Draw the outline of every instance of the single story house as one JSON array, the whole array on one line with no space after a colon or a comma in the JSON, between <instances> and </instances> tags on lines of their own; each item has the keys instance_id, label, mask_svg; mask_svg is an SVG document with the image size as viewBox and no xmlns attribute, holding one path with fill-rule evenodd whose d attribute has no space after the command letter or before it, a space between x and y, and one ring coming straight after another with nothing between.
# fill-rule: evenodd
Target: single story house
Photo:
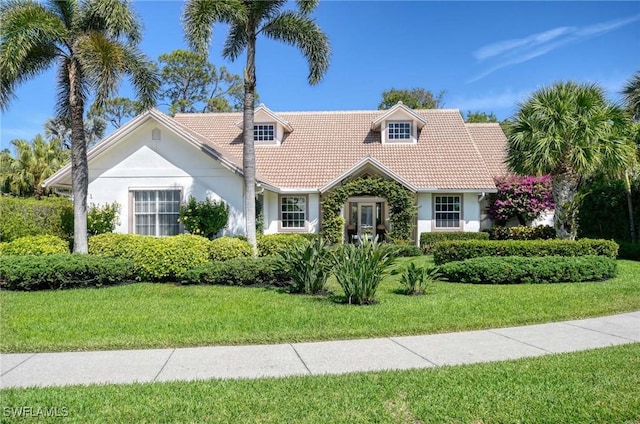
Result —
<instances>
[{"instance_id":1,"label":"single story house","mask_svg":"<svg viewBox=\"0 0 640 424\"><path fill-rule=\"evenodd\" d=\"M400 103L388 110L297 112L274 112L263 105L256 107L254 133L256 159L258 200L262 206L265 234L296 232L319 233L323 225L321 201L337 187L361 178L379 177L396 183L410 192L417 210L412 237L431 231L479 231L490 226L487 214L487 195L496 191L493 177L505 175L506 138L498 123L468 124L457 109L413 110ZM223 200L230 206L230 216L225 235L240 235L245 233L242 151L242 113L192 113L169 116L155 109L139 115L89 150L89 203L119 202L122 209L117 232L164 236L183 232L177 220L179 206L189 198ZM391 227L388 198L381 194L354 193L343 203L340 213L344 219L343 239L351 240L366 233L383 232ZM45 181L45 186L67 190L71 188L71 169L67 165Z\"/></svg>"}]
</instances>

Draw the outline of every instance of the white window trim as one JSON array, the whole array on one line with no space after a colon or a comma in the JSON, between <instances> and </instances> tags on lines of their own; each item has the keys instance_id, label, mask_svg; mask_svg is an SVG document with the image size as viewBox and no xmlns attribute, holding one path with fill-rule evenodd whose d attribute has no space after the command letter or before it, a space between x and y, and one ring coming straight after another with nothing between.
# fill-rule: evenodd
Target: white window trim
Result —
<instances>
[{"instance_id":1,"label":"white window trim","mask_svg":"<svg viewBox=\"0 0 640 424\"><path fill-rule=\"evenodd\" d=\"M254 122L254 143L257 145L278 145L278 125L274 122ZM258 126L273 126L273 140L260 140L256 139L255 131Z\"/></svg>"},{"instance_id":2,"label":"white window trim","mask_svg":"<svg viewBox=\"0 0 640 424\"><path fill-rule=\"evenodd\" d=\"M170 187L129 187L128 192L129 207L128 216L128 234L137 234L135 231L135 197L133 193L143 191L179 191L179 203L181 206L184 202L184 192L182 187L168 186ZM180 223L179 225L178 234L181 234L183 231L183 225ZM158 228L156 223L156 233L157 233ZM155 237L165 237L163 236L159 236L156 234Z\"/></svg>"},{"instance_id":3,"label":"white window trim","mask_svg":"<svg viewBox=\"0 0 640 424\"><path fill-rule=\"evenodd\" d=\"M417 138L416 123L409 119L395 119L384 121L384 135L382 140L383 144L392 145L400 145L417 144ZM394 124L409 124L409 137L401 139L396 138L394 139L390 138L390 126Z\"/></svg>"},{"instance_id":4,"label":"white window trim","mask_svg":"<svg viewBox=\"0 0 640 424\"><path fill-rule=\"evenodd\" d=\"M436 232L459 231L463 230L464 228L463 210L464 206L464 196L461 194L450 193L446 193L438 194L434 193L432 196L432 231ZM459 213L459 225L456 227L439 227L436 225L437 221L436 216L436 197L455 197L459 198L460 210L454 213Z\"/></svg>"},{"instance_id":5,"label":"white window trim","mask_svg":"<svg viewBox=\"0 0 640 424\"><path fill-rule=\"evenodd\" d=\"M308 194L280 194L278 197L278 232L285 233L289 232L296 233L294 232L304 233L308 232L309 224L309 198ZM299 197L305 199L305 210L304 223L303 227L283 227L282 222L282 213L283 215L282 206L282 199L289 197Z\"/></svg>"}]
</instances>

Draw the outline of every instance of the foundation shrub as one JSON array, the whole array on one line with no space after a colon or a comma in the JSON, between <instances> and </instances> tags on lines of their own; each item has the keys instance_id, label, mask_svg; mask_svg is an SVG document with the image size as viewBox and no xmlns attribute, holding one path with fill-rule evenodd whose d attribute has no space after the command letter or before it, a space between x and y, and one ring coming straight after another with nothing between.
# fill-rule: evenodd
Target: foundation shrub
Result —
<instances>
[{"instance_id":1,"label":"foundation shrub","mask_svg":"<svg viewBox=\"0 0 640 424\"><path fill-rule=\"evenodd\" d=\"M504 227L497 226L489 230L489 240L541 240L556 239L556 233L554 228L550 226L544 226L540 225L535 227L526 226Z\"/></svg>"},{"instance_id":2,"label":"foundation shrub","mask_svg":"<svg viewBox=\"0 0 640 424\"><path fill-rule=\"evenodd\" d=\"M173 280L191 268L208 262L209 258L210 241L203 237L191 235L181 235L169 237L157 237L137 235L106 233L89 238L89 253L96 255L129 259L133 260L136 276L139 281L162 281Z\"/></svg>"},{"instance_id":3,"label":"foundation shrub","mask_svg":"<svg viewBox=\"0 0 640 424\"><path fill-rule=\"evenodd\" d=\"M608 257L598 256L565 257L561 256L527 257L510 256L512 257L482 257L446 263L438 268L441 277L452 282L479 284L514 284L527 283L531 284L594 281L599 281L615 277L617 273L617 268L615 260Z\"/></svg>"},{"instance_id":4,"label":"foundation shrub","mask_svg":"<svg viewBox=\"0 0 640 424\"><path fill-rule=\"evenodd\" d=\"M21 237L5 244L2 248L1 254L6 256L21 255L52 255L69 253L69 245L67 241L52 235L40 235L38 236L29 236Z\"/></svg>"},{"instance_id":5,"label":"foundation shrub","mask_svg":"<svg viewBox=\"0 0 640 424\"><path fill-rule=\"evenodd\" d=\"M98 287L121 284L133 281L134 277L133 264L131 260L85 255L62 254L64 255L32 256L18 256L4 257L0 263L0 289L29 291L40 290L51 290L92 287Z\"/></svg>"},{"instance_id":6,"label":"foundation shrub","mask_svg":"<svg viewBox=\"0 0 640 424\"><path fill-rule=\"evenodd\" d=\"M209 262L198 266L188 270L181 275L179 280L183 284L208 284L212 285L259 286L284 286L290 281L290 277L288 273L282 269L279 259L275 257L266 257L262 258L240 258L232 259L222 262Z\"/></svg>"},{"instance_id":7,"label":"foundation shrub","mask_svg":"<svg viewBox=\"0 0 640 424\"><path fill-rule=\"evenodd\" d=\"M456 231L454 232L425 232L420 234L420 247L424 254L430 254L435 244L442 241L461 240L489 240L489 234L482 232L468 232Z\"/></svg>"},{"instance_id":8,"label":"foundation shrub","mask_svg":"<svg viewBox=\"0 0 640 424\"><path fill-rule=\"evenodd\" d=\"M30 198L18 198L2 196L0 202L0 240L5 243L24 236L47 235L54 235L66 240L71 238L73 233L73 209L70 199L55 197L50 197L37 200Z\"/></svg>"},{"instance_id":9,"label":"foundation shrub","mask_svg":"<svg viewBox=\"0 0 640 424\"><path fill-rule=\"evenodd\" d=\"M211 241L209 247L209 259L216 261L226 261L232 259L243 257L252 257L252 248L251 244L244 240L233 237L221 237Z\"/></svg>"},{"instance_id":10,"label":"foundation shrub","mask_svg":"<svg viewBox=\"0 0 640 424\"><path fill-rule=\"evenodd\" d=\"M294 234L279 234L259 235L257 238L258 256L263 256L280 255L281 252L284 252L296 246L306 245L307 241L304 235L292 233Z\"/></svg>"},{"instance_id":11,"label":"foundation shrub","mask_svg":"<svg viewBox=\"0 0 640 424\"><path fill-rule=\"evenodd\" d=\"M381 249L390 256L394 258L403 257L411 257L422 256L423 253L421 249L413 244L382 243L379 248Z\"/></svg>"},{"instance_id":12,"label":"foundation shrub","mask_svg":"<svg viewBox=\"0 0 640 424\"><path fill-rule=\"evenodd\" d=\"M448 241L438 243L433 249L434 262L439 265L449 262L487 256L522 256L526 257L537 256L565 256L572 257L592 255L599 256L604 256L615 259L618 251L618 246L614 241L602 240L583 239L576 241L556 239L552 240L518 241L517 240L481 241L470 240L466 241Z\"/></svg>"}]
</instances>

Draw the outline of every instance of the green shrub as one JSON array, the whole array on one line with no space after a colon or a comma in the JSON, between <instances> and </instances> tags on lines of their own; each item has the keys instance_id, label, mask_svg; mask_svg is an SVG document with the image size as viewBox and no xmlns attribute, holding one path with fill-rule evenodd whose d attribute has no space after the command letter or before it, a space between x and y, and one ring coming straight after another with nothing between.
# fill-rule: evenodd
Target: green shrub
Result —
<instances>
[{"instance_id":1,"label":"green shrub","mask_svg":"<svg viewBox=\"0 0 640 424\"><path fill-rule=\"evenodd\" d=\"M69 246L68 242L56 236L50 235L41 235L37 236L27 236L16 239L4 245L2 249L2 255L53 255L69 253Z\"/></svg>"},{"instance_id":2,"label":"green shrub","mask_svg":"<svg viewBox=\"0 0 640 424\"><path fill-rule=\"evenodd\" d=\"M289 249L279 253L283 259L282 267L291 277L292 282L290 291L298 293L315 294L320 292L325 289L326 282L331 272L332 264L330 259L331 255L322 239L318 238L313 242L308 242L302 245L294 245Z\"/></svg>"},{"instance_id":3,"label":"green shrub","mask_svg":"<svg viewBox=\"0 0 640 424\"><path fill-rule=\"evenodd\" d=\"M243 258L233 259L223 262L209 262L198 266L188 270L181 275L179 279L183 284L206 284L225 285L248 286L256 285L283 286L290 281L290 276L281 268L279 260L274 257L269 257L265 258Z\"/></svg>"},{"instance_id":4,"label":"green shrub","mask_svg":"<svg viewBox=\"0 0 640 424\"><path fill-rule=\"evenodd\" d=\"M186 230L191 234L205 237L209 239L214 239L219 232L227 226L229 211L228 205L222 201L218 202L207 199L201 202L196 201L194 197L190 196L188 202L180 207L179 220L184 225Z\"/></svg>"},{"instance_id":5,"label":"green shrub","mask_svg":"<svg viewBox=\"0 0 640 424\"><path fill-rule=\"evenodd\" d=\"M158 238L150 236L106 233L89 238L89 253L103 256L124 258L133 260L136 275L139 281L165 281L174 279L191 268L207 262L209 258L210 241L202 237L191 235L182 235Z\"/></svg>"},{"instance_id":6,"label":"green shrub","mask_svg":"<svg viewBox=\"0 0 640 424\"><path fill-rule=\"evenodd\" d=\"M382 243L380 246L381 249L390 256L394 258L403 257L411 257L422 256L423 254L422 250L414 244L404 244L386 243Z\"/></svg>"},{"instance_id":7,"label":"green shrub","mask_svg":"<svg viewBox=\"0 0 640 424\"><path fill-rule=\"evenodd\" d=\"M434 281L438 278L439 273L436 267L424 267L416 266L414 262L411 262L404 270L400 278L400 282L402 285L406 294L411 295L417 295L424 294L429 286L432 286Z\"/></svg>"},{"instance_id":8,"label":"green shrub","mask_svg":"<svg viewBox=\"0 0 640 424\"><path fill-rule=\"evenodd\" d=\"M46 235L54 235L66 240L71 238L73 233L73 208L69 199L57 197L44 198L40 200L8 197L3 195L0 199L0 240L6 242L25 236Z\"/></svg>"},{"instance_id":9,"label":"green shrub","mask_svg":"<svg viewBox=\"0 0 640 424\"><path fill-rule=\"evenodd\" d=\"M133 281L134 275L132 261L88 255L79 255L65 254L63 255L37 256L19 256L3 257L0 263L0 288L11 290L22 290L26 291L52 289L50 290L90 287L98 287L125 283Z\"/></svg>"},{"instance_id":10,"label":"green shrub","mask_svg":"<svg viewBox=\"0 0 640 424\"><path fill-rule=\"evenodd\" d=\"M420 234L420 247L424 254L430 254L435 244L442 241L459 240L486 240L490 237L487 233L481 232L469 232L456 231L452 232L424 232Z\"/></svg>"},{"instance_id":11,"label":"green shrub","mask_svg":"<svg viewBox=\"0 0 640 424\"><path fill-rule=\"evenodd\" d=\"M257 238L258 256L266 256L277 255L290 249L297 245L304 245L308 242L304 235L293 233L291 234L281 234L259 235Z\"/></svg>"},{"instance_id":12,"label":"green shrub","mask_svg":"<svg viewBox=\"0 0 640 424\"><path fill-rule=\"evenodd\" d=\"M617 267L614 259L602 256L563 257L559 256L533 257L482 257L447 263L438 268L442 277L452 282L492 284L547 283L598 281L614 277L617 273Z\"/></svg>"},{"instance_id":13,"label":"green shrub","mask_svg":"<svg viewBox=\"0 0 640 424\"><path fill-rule=\"evenodd\" d=\"M619 259L625 259L629 260L640 261L640 243L622 242L618 242L620 247L619 249L618 256Z\"/></svg>"},{"instance_id":14,"label":"green shrub","mask_svg":"<svg viewBox=\"0 0 640 424\"><path fill-rule=\"evenodd\" d=\"M209 257L211 260L222 261L243 257L252 257L253 251L251 244L246 241L233 237L221 237L210 242L209 253Z\"/></svg>"},{"instance_id":15,"label":"green shrub","mask_svg":"<svg viewBox=\"0 0 640 424\"><path fill-rule=\"evenodd\" d=\"M100 205L91 204L87 212L87 232L89 236L113 232L118 224L118 220L120 212L120 206L116 201L111 204L107 203Z\"/></svg>"},{"instance_id":16,"label":"green shrub","mask_svg":"<svg viewBox=\"0 0 640 424\"><path fill-rule=\"evenodd\" d=\"M497 226L492 228L489 232L489 240L541 240L556 239L556 233L554 227L541 225L536 227L524 226L505 227Z\"/></svg>"},{"instance_id":17,"label":"green shrub","mask_svg":"<svg viewBox=\"0 0 640 424\"><path fill-rule=\"evenodd\" d=\"M375 293L380 282L385 275L393 259L381 249L379 244L375 241L369 241L365 238L361 246L356 246L352 244L343 245L336 249L332 258L334 264L333 271L337 281L344 291L348 304L370 304L375 302Z\"/></svg>"},{"instance_id":18,"label":"green shrub","mask_svg":"<svg viewBox=\"0 0 640 424\"><path fill-rule=\"evenodd\" d=\"M613 259L617 256L618 246L614 241L583 239L576 241L555 239L555 240L519 241L514 240L486 241L475 240L461 241L448 241L437 243L433 249L434 261L439 265L444 263L486 256L584 256L588 255L605 256Z\"/></svg>"}]
</instances>

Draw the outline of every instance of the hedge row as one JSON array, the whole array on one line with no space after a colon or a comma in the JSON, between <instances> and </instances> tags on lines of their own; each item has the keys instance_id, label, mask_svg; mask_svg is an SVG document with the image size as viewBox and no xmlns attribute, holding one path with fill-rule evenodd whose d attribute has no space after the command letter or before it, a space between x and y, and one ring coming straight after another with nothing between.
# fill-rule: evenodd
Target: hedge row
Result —
<instances>
[{"instance_id":1,"label":"hedge row","mask_svg":"<svg viewBox=\"0 0 640 424\"><path fill-rule=\"evenodd\" d=\"M640 243L624 242L618 242L620 246L619 250L618 259L625 259L629 260L640 261Z\"/></svg>"},{"instance_id":2,"label":"hedge row","mask_svg":"<svg viewBox=\"0 0 640 424\"><path fill-rule=\"evenodd\" d=\"M555 239L555 240L521 241L508 240L498 241L450 241L438 243L433 249L434 261L438 265L454 261L459 261L472 258L488 256L522 256L526 257L537 256L585 256L589 255L604 256L615 259L618 251L618 246L614 241L602 240L583 239L576 241Z\"/></svg>"},{"instance_id":3,"label":"hedge row","mask_svg":"<svg viewBox=\"0 0 640 424\"><path fill-rule=\"evenodd\" d=\"M65 198L52 197L39 200L1 196L0 201L0 237L1 241L8 242L24 236L47 235L54 235L67 240L73 233L73 208L70 200Z\"/></svg>"},{"instance_id":4,"label":"hedge row","mask_svg":"<svg viewBox=\"0 0 640 424\"><path fill-rule=\"evenodd\" d=\"M31 291L35 290L98 287L126 283L134 280L133 265L131 260L109 258L87 255L79 255L66 254L62 255L36 256L4 256L0 262L0 289Z\"/></svg>"},{"instance_id":5,"label":"hedge row","mask_svg":"<svg viewBox=\"0 0 640 424\"><path fill-rule=\"evenodd\" d=\"M596 281L615 277L617 273L616 260L602 256L562 257L558 256L534 257L482 257L447 263L438 268L441 277L452 282L482 284L550 283Z\"/></svg>"},{"instance_id":6,"label":"hedge row","mask_svg":"<svg viewBox=\"0 0 640 424\"><path fill-rule=\"evenodd\" d=\"M521 226L507 227L497 226L492 228L488 231L490 240L541 240L556 239L556 231L552 226L540 225L535 227L527 226Z\"/></svg>"},{"instance_id":7,"label":"hedge row","mask_svg":"<svg viewBox=\"0 0 640 424\"><path fill-rule=\"evenodd\" d=\"M259 235L257 238L258 256L273 256L278 255L295 245L302 245L316 235L309 236L301 234L294 233L290 234L281 234Z\"/></svg>"},{"instance_id":8,"label":"hedge row","mask_svg":"<svg viewBox=\"0 0 640 424\"><path fill-rule=\"evenodd\" d=\"M69 253L69 243L59 237L51 235L41 235L37 236L28 236L17 238L10 242L0 244L0 255L7 256L24 255L48 255L65 254Z\"/></svg>"},{"instance_id":9,"label":"hedge row","mask_svg":"<svg viewBox=\"0 0 640 424\"><path fill-rule=\"evenodd\" d=\"M465 240L486 240L490 237L488 233L480 232L469 232L456 231L452 232L424 232L420 234L420 247L424 254L430 254L436 243L444 241Z\"/></svg>"},{"instance_id":10,"label":"hedge row","mask_svg":"<svg viewBox=\"0 0 640 424\"><path fill-rule=\"evenodd\" d=\"M89 238L89 254L110 257L129 259L133 261L133 267L138 281L160 281L173 280L193 267L209 262L210 241L203 237L188 235L183 235L161 238L146 236L123 234L106 233Z\"/></svg>"},{"instance_id":11,"label":"hedge row","mask_svg":"<svg viewBox=\"0 0 640 424\"><path fill-rule=\"evenodd\" d=\"M189 270L180 276L179 281L183 284L209 284L243 286L257 285L284 286L291 280L290 275L283 271L278 258L272 257L265 257L263 258L242 258L234 259L223 262L210 262L199 266Z\"/></svg>"}]
</instances>

